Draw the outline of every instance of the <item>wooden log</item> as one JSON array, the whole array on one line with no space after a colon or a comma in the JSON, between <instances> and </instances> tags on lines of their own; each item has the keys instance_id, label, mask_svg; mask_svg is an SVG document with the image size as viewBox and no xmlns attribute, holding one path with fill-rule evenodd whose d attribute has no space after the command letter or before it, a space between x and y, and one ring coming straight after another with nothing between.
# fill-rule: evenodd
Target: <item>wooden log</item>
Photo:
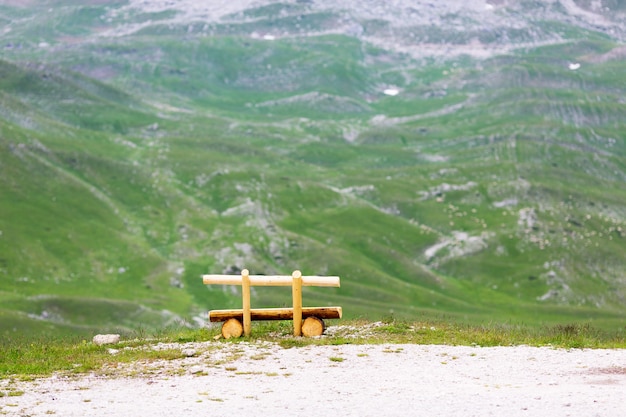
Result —
<instances>
[{"instance_id":1,"label":"wooden log","mask_svg":"<svg viewBox=\"0 0 626 417\"><path fill-rule=\"evenodd\" d=\"M238 338L242 336L243 332L243 327L242 323L238 320L234 318L229 318L231 319L226 320L222 326L221 335L226 339L233 337Z\"/></svg>"},{"instance_id":2,"label":"wooden log","mask_svg":"<svg viewBox=\"0 0 626 417\"><path fill-rule=\"evenodd\" d=\"M310 316L312 317L307 317L304 321L302 325L302 336L309 337L320 336L324 333L325 329L325 324L323 320L315 316Z\"/></svg>"},{"instance_id":3,"label":"wooden log","mask_svg":"<svg viewBox=\"0 0 626 417\"><path fill-rule=\"evenodd\" d=\"M293 322L294 336L302 336L302 276L300 271L297 270L293 272L292 277L293 284L292 285L293 314Z\"/></svg>"},{"instance_id":4,"label":"wooden log","mask_svg":"<svg viewBox=\"0 0 626 417\"><path fill-rule=\"evenodd\" d=\"M251 307L250 292L250 284L249 273L247 269L243 269L241 278L242 282L242 296L243 318L243 327L244 335L247 337L251 335L251 315L250 311Z\"/></svg>"},{"instance_id":5,"label":"wooden log","mask_svg":"<svg viewBox=\"0 0 626 417\"><path fill-rule=\"evenodd\" d=\"M255 275L249 275L251 286L292 286L292 276L277 276ZM340 287L340 278L337 276L302 276L302 286ZM203 275L203 283L207 285L213 284L218 285L242 285L242 277L237 275Z\"/></svg>"},{"instance_id":6,"label":"wooden log","mask_svg":"<svg viewBox=\"0 0 626 417\"><path fill-rule=\"evenodd\" d=\"M260 309L250 309L251 320L289 320L293 319L293 308L262 308ZM302 307L302 317L305 318L313 316L323 319L340 319L342 316L342 307ZM209 318L210 322L223 322L233 318L239 320L243 320L243 309L229 309L227 310L213 310L209 312Z\"/></svg>"}]
</instances>

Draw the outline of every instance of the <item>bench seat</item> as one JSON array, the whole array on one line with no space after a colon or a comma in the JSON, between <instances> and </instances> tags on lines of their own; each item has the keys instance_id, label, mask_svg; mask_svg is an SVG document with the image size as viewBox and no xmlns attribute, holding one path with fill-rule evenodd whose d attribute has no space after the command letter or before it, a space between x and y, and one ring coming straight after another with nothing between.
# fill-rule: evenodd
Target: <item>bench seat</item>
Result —
<instances>
[{"instance_id":1,"label":"bench seat","mask_svg":"<svg viewBox=\"0 0 626 417\"><path fill-rule=\"evenodd\" d=\"M251 320L289 320L293 319L293 308L262 308L258 309L251 309ZM302 318L313 317L317 317L321 319L338 319L342 317L342 307L302 307ZM243 309L232 309L228 310L210 310L209 317L210 322L224 322L232 318L243 321Z\"/></svg>"}]
</instances>

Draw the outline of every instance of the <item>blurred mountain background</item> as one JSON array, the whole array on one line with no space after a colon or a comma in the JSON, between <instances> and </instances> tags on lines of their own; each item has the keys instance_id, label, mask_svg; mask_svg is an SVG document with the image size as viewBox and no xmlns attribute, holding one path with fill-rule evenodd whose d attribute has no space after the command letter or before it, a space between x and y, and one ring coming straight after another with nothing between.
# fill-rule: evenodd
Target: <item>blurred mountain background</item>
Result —
<instances>
[{"instance_id":1,"label":"blurred mountain background","mask_svg":"<svg viewBox=\"0 0 626 417\"><path fill-rule=\"evenodd\" d=\"M6 336L22 333L83 334L205 324L208 309L241 307L239 288L202 285L203 273L289 274L298 268L306 275L340 275L342 288L305 288L304 305L342 305L346 317L444 318L457 321L540 324L582 322L609 329L626 329L626 0L484 1L363 0L359 2L239 0L224 1L158 0L0 0L0 333ZM253 307L289 305L289 289L253 288Z\"/></svg>"}]
</instances>

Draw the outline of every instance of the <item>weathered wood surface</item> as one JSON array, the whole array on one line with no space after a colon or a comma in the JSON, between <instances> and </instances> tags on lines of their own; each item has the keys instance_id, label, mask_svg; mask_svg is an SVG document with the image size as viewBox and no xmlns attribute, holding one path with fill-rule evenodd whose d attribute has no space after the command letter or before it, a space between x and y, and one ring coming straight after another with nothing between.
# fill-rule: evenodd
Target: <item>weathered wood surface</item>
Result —
<instances>
[{"instance_id":1,"label":"weathered wood surface","mask_svg":"<svg viewBox=\"0 0 626 417\"><path fill-rule=\"evenodd\" d=\"M249 275L250 283L251 286L292 286L293 280L292 276L283 276ZM302 276L302 286L340 287L340 278L337 276ZM213 284L216 285L242 285L242 277L239 275L203 275L203 283L207 285Z\"/></svg>"},{"instance_id":2,"label":"weathered wood surface","mask_svg":"<svg viewBox=\"0 0 626 417\"><path fill-rule=\"evenodd\" d=\"M292 314L293 318L294 336L302 336L302 277L300 271L295 271L292 275L292 290L293 310Z\"/></svg>"},{"instance_id":3,"label":"weathered wood surface","mask_svg":"<svg viewBox=\"0 0 626 417\"><path fill-rule=\"evenodd\" d=\"M243 333L243 326L241 322L234 318L226 320L222 326L221 334L226 340L232 337L237 338L241 337Z\"/></svg>"},{"instance_id":4,"label":"weathered wood surface","mask_svg":"<svg viewBox=\"0 0 626 417\"><path fill-rule=\"evenodd\" d=\"M320 336L324 333L325 329L325 325L324 321L319 318L315 316L307 317L302 324L302 328L301 331L303 336L307 337L311 337Z\"/></svg>"},{"instance_id":5,"label":"weathered wood surface","mask_svg":"<svg viewBox=\"0 0 626 417\"><path fill-rule=\"evenodd\" d=\"M251 320L289 320L293 319L293 308L263 308L259 309L250 309ZM338 319L342 317L342 307L302 307L302 318L313 317L317 317L321 319ZM209 317L210 322L222 322L232 318L243 321L243 309L230 309L226 310L210 310Z\"/></svg>"},{"instance_id":6,"label":"weathered wood surface","mask_svg":"<svg viewBox=\"0 0 626 417\"><path fill-rule=\"evenodd\" d=\"M243 331L245 336L250 336L251 332L251 316L250 312L251 308L251 302L250 297L251 293L250 286L250 281L247 268L242 271L241 281L242 279L242 295L243 319Z\"/></svg>"}]
</instances>

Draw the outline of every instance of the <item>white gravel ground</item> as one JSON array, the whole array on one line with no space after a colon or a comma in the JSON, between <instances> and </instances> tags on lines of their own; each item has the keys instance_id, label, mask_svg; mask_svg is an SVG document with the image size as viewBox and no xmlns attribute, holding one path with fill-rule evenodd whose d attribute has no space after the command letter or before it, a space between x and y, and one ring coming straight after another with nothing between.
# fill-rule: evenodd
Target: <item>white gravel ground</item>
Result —
<instances>
[{"instance_id":1,"label":"white gravel ground","mask_svg":"<svg viewBox=\"0 0 626 417\"><path fill-rule=\"evenodd\" d=\"M55 377L29 382L0 380L0 392L11 390L25 391L21 396L4 396L0 398L0 414L20 416L197 416L427 416L586 416L626 416L626 350L572 350L524 347L473 347L418 345L360 345L314 346L286 349L267 343L235 343L207 342L196 344L158 346L180 348L189 358L166 362L137 364L109 370L110 376Z\"/></svg>"}]
</instances>

